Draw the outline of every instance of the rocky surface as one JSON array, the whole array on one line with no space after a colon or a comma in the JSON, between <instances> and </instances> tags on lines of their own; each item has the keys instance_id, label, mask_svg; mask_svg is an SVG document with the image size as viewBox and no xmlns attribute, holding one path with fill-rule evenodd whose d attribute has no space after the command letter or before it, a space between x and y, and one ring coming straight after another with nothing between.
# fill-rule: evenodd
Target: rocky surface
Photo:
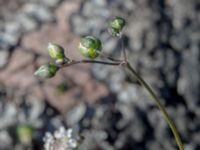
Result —
<instances>
[{"instance_id":1,"label":"rocky surface","mask_svg":"<svg viewBox=\"0 0 200 150\"><path fill-rule=\"evenodd\" d=\"M6 45L7 50L1 50L1 57L2 57L0 65L2 69L0 76L0 80L7 86L15 89L17 88L29 97L35 97L42 100L46 99L55 107L60 111L66 111L68 106L70 107L69 103L74 104L79 100L95 101L100 96L107 95L106 87L92 79L88 70L90 66L78 66L61 71L56 77L55 79L47 81L41 81L32 75L37 67L42 64L49 61L46 48L49 42L57 42L67 48L66 52L69 57L80 58L79 54L75 50L78 43L78 37L74 36L70 31L70 24L64 20L69 20L70 15L79 8L78 2L63 2L62 5L58 5L56 10L53 9L53 4L60 3L55 1L49 1L50 4L43 2L44 8L41 3L36 1L24 4L16 15L16 21L12 23L8 22L5 26L6 30L2 33L7 37L12 37L14 40ZM70 86L69 92L59 93L56 87L63 82L67 82L64 84L69 84ZM0 45L3 49L5 43L10 41L2 35L2 44ZM99 93L89 94L94 87ZM80 71L76 68L81 68L86 71ZM67 96L71 100L65 101ZM54 100L59 98L59 101ZM84 96L77 96L82 95Z\"/></svg>"},{"instance_id":2,"label":"rocky surface","mask_svg":"<svg viewBox=\"0 0 200 150\"><path fill-rule=\"evenodd\" d=\"M69 18L73 12L77 11L80 5L80 1L43 0L45 1L32 0L28 2L23 2L16 3L17 7L12 13L7 14L7 9L1 10L3 18L1 21L0 40L0 83L1 87L0 92L0 109L1 113L0 118L1 123L0 128L0 149L15 149L17 150L30 148L35 149L42 149L43 142L42 138L46 131L52 131L62 125L62 120L61 114L63 114L77 103L85 101L92 103L101 97L107 96L109 93L105 85L93 79L92 78L89 71L89 65L80 65L60 71L55 78L47 81L40 80L33 75L38 66L49 61L46 48L49 42L56 42L67 48L66 52L69 57L80 58L80 54L76 51L79 38L72 33L69 22ZM17 126L26 124L30 125L34 130L33 139L33 143L27 146L20 142L16 137ZM10 0L8 5L3 5L8 8L8 10L13 8L15 3ZM59 89L59 87L64 85L64 91ZM94 88L98 92L96 93L92 92Z\"/></svg>"},{"instance_id":3,"label":"rocky surface","mask_svg":"<svg viewBox=\"0 0 200 150\"><path fill-rule=\"evenodd\" d=\"M131 63L145 80L152 85L156 92L162 100L176 124L186 145L186 149L192 149L197 150L200 146L195 137L199 129L199 112L200 68L199 69L200 57L199 51L200 33L199 4L198 0L189 1L171 0L161 1L157 0L152 2L151 0L143 1L136 0L134 1L129 0L123 1L109 1L105 0L100 2L96 0L88 0L82 4L80 11L71 18L74 32L80 35L92 34L98 36L103 42L104 52L112 56L119 56L121 47L118 39L114 39L106 32L107 28L106 22L113 16L118 15L126 18L128 23L124 33L124 40L129 59ZM115 122L112 127L102 127L107 134L106 140L102 139L105 147L99 144L98 139L94 142L99 149L151 149L155 150L166 149L175 149L172 136L169 131L169 129L160 113L144 92L142 87L132 78L128 72L120 71L120 69L105 66L93 65L92 70L93 75L98 79L105 82L111 91L117 95L114 104L116 110L119 116L115 117L115 113L103 112L107 116L111 115L112 119L116 117ZM118 127L118 123L122 125L122 129ZM91 129L97 126L92 125ZM112 139L109 141L111 135Z\"/></svg>"},{"instance_id":4,"label":"rocky surface","mask_svg":"<svg viewBox=\"0 0 200 150\"><path fill-rule=\"evenodd\" d=\"M119 39L111 37L107 30L107 21L114 16L118 15L126 18L127 25L124 31L123 39L129 60L134 67L155 90L167 108L168 112L175 122L184 141L186 150L200 150L200 136L199 129L200 121L199 100L200 80L200 71L199 67L200 61L200 17L199 8L200 4L198 0L157 0L153 1L147 0L117 0L113 1L107 0L93 0L77 1L71 0L67 1L61 0L31 0L27 1L21 0L0 0L0 123L0 149L6 150L43 149L43 138L46 131L52 132L62 126L75 128L86 138L80 148L82 150L124 150L128 149L147 150L176 150L173 136L162 115L138 82L120 67L115 67L96 65L77 65L58 72L55 78L46 81L35 78L32 74L38 66L49 61L46 48L49 42L55 42L65 47L67 56L75 58L82 58L76 50L80 36L91 34L100 37L103 43L103 49L105 53L114 57L120 57L121 45ZM29 124L33 130L31 143L24 143L16 132L18 127Z\"/></svg>"}]
</instances>

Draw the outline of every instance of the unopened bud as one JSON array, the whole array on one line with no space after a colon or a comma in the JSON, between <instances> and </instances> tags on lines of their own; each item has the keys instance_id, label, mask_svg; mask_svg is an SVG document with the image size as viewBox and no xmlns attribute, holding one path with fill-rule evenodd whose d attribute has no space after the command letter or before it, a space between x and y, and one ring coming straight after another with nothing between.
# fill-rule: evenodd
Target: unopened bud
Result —
<instances>
[{"instance_id":1,"label":"unopened bud","mask_svg":"<svg viewBox=\"0 0 200 150\"><path fill-rule=\"evenodd\" d=\"M42 78L50 78L54 76L55 76L55 75L59 68L53 63L49 63L44 65L43 65L40 67L39 68L34 74L35 75Z\"/></svg>"},{"instance_id":2,"label":"unopened bud","mask_svg":"<svg viewBox=\"0 0 200 150\"><path fill-rule=\"evenodd\" d=\"M49 43L48 47L48 51L51 58L56 59L61 59L65 58L64 49L64 48L57 44L55 44Z\"/></svg>"},{"instance_id":3,"label":"unopened bud","mask_svg":"<svg viewBox=\"0 0 200 150\"><path fill-rule=\"evenodd\" d=\"M116 17L110 21L109 25L111 34L114 36L119 36L122 30L126 23L126 22L123 18L119 17Z\"/></svg>"},{"instance_id":4,"label":"unopened bud","mask_svg":"<svg viewBox=\"0 0 200 150\"><path fill-rule=\"evenodd\" d=\"M80 53L86 57L91 58L89 59L93 59L97 57L98 57L98 56L100 52L102 47L101 45L101 41L97 38L93 36L87 36L83 38L82 38L79 45L79 49Z\"/></svg>"}]
</instances>

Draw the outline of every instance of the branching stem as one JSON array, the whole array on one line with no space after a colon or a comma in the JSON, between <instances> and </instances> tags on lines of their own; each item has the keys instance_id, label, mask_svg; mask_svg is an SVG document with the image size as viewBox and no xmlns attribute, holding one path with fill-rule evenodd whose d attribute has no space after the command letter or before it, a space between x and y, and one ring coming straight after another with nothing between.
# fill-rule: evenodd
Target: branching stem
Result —
<instances>
[{"instance_id":1,"label":"branching stem","mask_svg":"<svg viewBox=\"0 0 200 150\"><path fill-rule=\"evenodd\" d=\"M118 61L113 60L112 62L103 61L93 60L84 60L86 59L78 61L74 60L70 60L72 61L68 63L61 66L59 67L62 68L67 67L73 65L83 63L101 64L105 65L118 66L123 66L129 70L141 84L144 87L151 97L160 110L164 116L165 119L172 131L175 138L177 144L179 148L179 150L184 150L184 146L182 142L179 134L175 125L172 121L166 110L164 106L160 101L153 90L143 79L132 67L129 62L125 61L127 60L120 61L116 60Z\"/></svg>"},{"instance_id":2,"label":"branching stem","mask_svg":"<svg viewBox=\"0 0 200 150\"><path fill-rule=\"evenodd\" d=\"M80 61L75 60L71 60L70 62L60 66L60 68L63 68L77 64L86 63L98 64L109 65L114 66L118 66L122 64L122 61L114 62L99 61L95 60L90 60L84 59L82 60L78 60Z\"/></svg>"},{"instance_id":3,"label":"branching stem","mask_svg":"<svg viewBox=\"0 0 200 150\"><path fill-rule=\"evenodd\" d=\"M60 67L62 68L77 64L84 63L90 63L95 64L93 63L99 64L115 66L119 66L123 65L130 71L146 90L154 101L164 116L165 119L172 131L176 140L176 142L179 148L179 150L184 150L184 147L179 134L175 125L172 121L165 108L158 98L153 90L142 78L131 66L130 63L125 60L120 62L118 61L110 62L94 60L84 60L86 59L78 61L73 60L69 63L62 66Z\"/></svg>"}]
</instances>

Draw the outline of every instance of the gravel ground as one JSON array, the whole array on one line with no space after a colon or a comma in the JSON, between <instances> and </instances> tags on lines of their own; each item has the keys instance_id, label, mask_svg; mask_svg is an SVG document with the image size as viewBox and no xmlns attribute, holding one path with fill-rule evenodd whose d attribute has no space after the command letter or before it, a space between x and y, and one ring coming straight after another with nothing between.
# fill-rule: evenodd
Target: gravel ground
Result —
<instances>
[{"instance_id":1,"label":"gravel ground","mask_svg":"<svg viewBox=\"0 0 200 150\"><path fill-rule=\"evenodd\" d=\"M199 111L200 103L200 70L199 66L200 62L200 35L199 0L194 0L190 1L170 0L161 1L157 0L153 1L148 0L144 1L137 0L115 1L101 0L103 1L93 0L87 0L82 5L80 12L76 13L71 19L74 32L79 35L83 36L89 34L98 36L103 42L104 51L112 56L119 56L120 47L118 39L114 39L106 32L107 28L106 22L113 16L118 15L126 18L128 23L124 33L124 39L129 59L133 65L144 79L152 85L163 102L167 107L168 112L175 122L180 132L187 150L196 150L200 149L199 141L200 137L199 130L199 122L200 116ZM94 77L106 83L110 90L116 95L115 102L111 106L106 104L102 108L98 106L95 110L101 110L104 117L97 121L101 124L92 124L91 129L96 128L89 136L94 137L100 131L106 134L105 139L97 139L105 143L102 144L94 138L88 138L94 140L93 144L103 149L147 149L151 150L170 149L175 149L172 136L162 116L158 110L144 92L142 87L136 82L134 78L131 78L129 73L125 72L105 66L95 65L91 69ZM115 110L111 110L114 104ZM96 149L92 145L90 149Z\"/></svg>"},{"instance_id":2,"label":"gravel ground","mask_svg":"<svg viewBox=\"0 0 200 150\"><path fill-rule=\"evenodd\" d=\"M123 37L130 62L147 82L151 84L167 108L168 112L175 122L184 141L186 150L200 150L200 133L199 129L200 123L200 75L200 50L200 2L196 0L153 0L117 0L113 1L107 0L83 0L80 7L69 19L68 14L78 7L73 4L80 1L42 0L26 0L0 0L0 123L0 150L21 150L32 149L36 150L43 149L43 139L45 132L52 132L62 126L75 128L86 138L79 149L83 150L172 150L176 149L173 136L162 115L140 85L129 73L119 68L96 65L81 67L85 71L80 71L80 67L64 72L53 81L44 82L33 79L32 75L35 68L40 63L42 59L47 60L43 50L44 46L50 39L62 43L70 49L75 48L69 44L77 44L77 37L90 34L100 37L103 43L104 52L112 56L119 57L121 48L119 39L112 38L107 31L107 21L114 16L118 15L127 19L127 25ZM56 94L48 84L54 85L61 78L67 80L65 86L69 87L68 92ZM25 138L21 132L21 128L26 130ZM75 54L69 52L69 55L76 56ZM71 34L72 29L76 36ZM15 72L16 68L22 71ZM70 27L65 22L71 23ZM71 38L76 38L75 43ZM30 68L24 67L24 63ZM67 35L66 40L62 39Z\"/></svg>"}]
</instances>

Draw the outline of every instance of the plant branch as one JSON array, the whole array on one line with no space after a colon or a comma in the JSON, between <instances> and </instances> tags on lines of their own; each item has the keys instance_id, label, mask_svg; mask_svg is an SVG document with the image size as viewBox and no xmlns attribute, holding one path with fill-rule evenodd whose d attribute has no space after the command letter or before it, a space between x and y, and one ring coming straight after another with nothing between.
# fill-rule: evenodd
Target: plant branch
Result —
<instances>
[{"instance_id":1,"label":"plant branch","mask_svg":"<svg viewBox=\"0 0 200 150\"><path fill-rule=\"evenodd\" d=\"M80 61L74 60L72 60L68 63L61 65L60 68L63 68L77 64L84 63L101 64L108 65L116 66L118 66L124 63L122 61L116 62L108 62L104 61L90 60L84 59L82 60L78 60Z\"/></svg>"},{"instance_id":2,"label":"plant branch","mask_svg":"<svg viewBox=\"0 0 200 150\"><path fill-rule=\"evenodd\" d=\"M129 62L126 61L126 60L115 62L107 62L105 61L91 60L84 59L79 61L75 60L70 60L72 61L66 64L63 64L63 65L59 67L62 68L77 64L84 63L101 64L105 65L118 66L124 65L128 70L132 72L132 73L136 78L144 87L158 107L163 114L165 119L172 131L175 138L177 144L179 148L179 150L184 150L184 146L182 142L179 134L175 125L172 121L165 108L158 98L153 90L140 76L132 67Z\"/></svg>"},{"instance_id":3,"label":"plant branch","mask_svg":"<svg viewBox=\"0 0 200 150\"><path fill-rule=\"evenodd\" d=\"M98 64L111 65L113 66L120 65L122 64L121 60L120 62L109 62L103 61L89 60L81 60L81 63L94 63Z\"/></svg>"},{"instance_id":4,"label":"plant branch","mask_svg":"<svg viewBox=\"0 0 200 150\"><path fill-rule=\"evenodd\" d=\"M123 57L124 60L127 61L127 57L126 52L124 45L124 42L123 35L120 35L120 40L122 49Z\"/></svg>"},{"instance_id":5,"label":"plant branch","mask_svg":"<svg viewBox=\"0 0 200 150\"><path fill-rule=\"evenodd\" d=\"M172 121L165 108L150 86L145 82L135 70L131 67L130 63L127 63L126 68L133 73L133 74L136 78L145 88L160 110L163 114L166 121L170 127L173 133L177 144L179 148L179 150L184 150L184 146L182 142L179 134L175 125Z\"/></svg>"}]
</instances>

